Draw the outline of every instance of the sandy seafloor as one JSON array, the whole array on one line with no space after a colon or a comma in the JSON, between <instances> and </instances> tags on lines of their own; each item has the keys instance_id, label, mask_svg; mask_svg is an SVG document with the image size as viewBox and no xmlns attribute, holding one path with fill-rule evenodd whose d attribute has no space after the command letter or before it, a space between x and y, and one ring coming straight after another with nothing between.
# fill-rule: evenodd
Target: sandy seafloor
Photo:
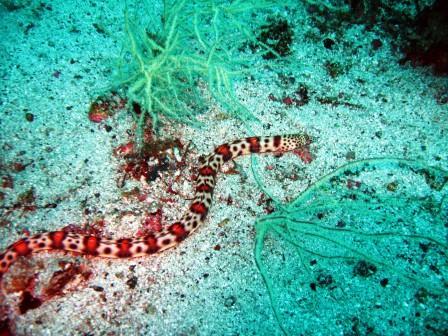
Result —
<instances>
[{"instance_id":1,"label":"sandy seafloor","mask_svg":"<svg viewBox=\"0 0 448 336\"><path fill-rule=\"evenodd\" d=\"M3 188L0 247L4 248L23 236L24 231L35 233L57 229L70 224L82 225L100 217L106 220L103 234L118 238L135 235L140 226L140 219L146 207L152 211L163 205L165 215L171 219L177 218L187 202L178 197L179 205L169 206L160 201L165 187L159 180L146 187L154 191L144 203L125 200L117 183L120 160L112 155L113 149L130 140L125 131L132 128L132 119L123 112L98 125L86 118L89 105L111 82L113 58L119 56L123 31L123 6L120 1L58 1L32 5L9 13L0 6L1 63L0 140L2 173L13 176L14 188ZM191 142L192 153L187 163L195 164L199 155L207 153L218 144L249 135L275 135L305 130L315 138L310 148L315 160L306 165L296 156L287 153L281 157L265 156L259 159L263 180L278 198L291 200L319 177L346 163L348 159L390 156L417 160L447 169L448 127L448 106L437 102L436 97L447 91L447 77L434 77L430 69L398 65L399 52L392 52L388 38L354 24L331 50L304 38L305 33L313 29L306 11L300 9L294 19L295 36L291 60L283 72L308 86L310 97L309 104L298 107L268 100L268 93L281 96L293 91L296 85L283 85L275 73L266 71L253 81L239 82L237 91L239 98L262 122L251 126L255 134L248 134L238 120L218 117L221 113L215 104L201 119L207 124L203 130L169 124L163 129L164 136L180 138L184 143ZM37 270L36 291L45 286L62 261L78 262L90 270L91 278L70 285L64 293L21 315L16 309L19 293L8 294L10 328L18 335L281 335L272 311L267 292L253 258L255 218L264 215L264 207L257 204L261 194L251 174L249 157L238 161L240 175L220 175L214 197L215 201L205 224L178 247L152 257L114 261L42 252L32 258ZM440 335L448 329L447 295L416 295L420 286L396 276L389 270L381 268L370 277L360 278L352 274L353 265L343 260L315 259L318 266L302 266L298 258L279 263L275 269L290 278L282 307L292 307L283 322L291 335ZM20 195L31 188L35 189L37 206L58 201L55 208L38 207L36 211L5 211ZM438 273L426 268L421 272L440 284L447 286L446 260L435 254ZM335 79L327 75L324 60L337 60L350 65L349 70ZM311 290L310 283L323 270L332 276L332 285ZM359 107L319 103L317 97L336 97ZM447 242L446 227L426 228L425 234L435 233L441 241ZM291 255L291 249L282 252L277 240L267 241L267 250ZM184 179L174 187L191 197L190 181ZM4 170L16 161L28 164L21 173ZM5 278L10 280L27 265L16 263ZM421 251L408 257L425 267ZM384 46L374 51L370 41L379 37ZM24 119L27 112L34 114L34 122ZM92 26L97 23L106 30L102 34ZM389 284L383 288L379 281L389 278ZM105 129L105 123L113 128L109 133ZM287 177L293 173L299 177L293 180ZM231 196L233 203L224 202Z\"/></svg>"}]
</instances>

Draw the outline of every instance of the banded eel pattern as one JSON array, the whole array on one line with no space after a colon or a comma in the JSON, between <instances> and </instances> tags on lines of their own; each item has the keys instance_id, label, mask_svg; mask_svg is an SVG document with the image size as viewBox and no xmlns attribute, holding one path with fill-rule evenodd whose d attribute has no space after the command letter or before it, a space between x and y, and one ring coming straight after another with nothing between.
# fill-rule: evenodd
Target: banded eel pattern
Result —
<instances>
[{"instance_id":1,"label":"banded eel pattern","mask_svg":"<svg viewBox=\"0 0 448 336\"><path fill-rule=\"evenodd\" d=\"M251 137L220 145L210 154L206 158L199 168L195 185L195 192L193 200L181 219L159 232L149 234L143 237L115 239L107 239L96 236L57 231L42 233L21 239L9 246L0 255L0 279L10 266L20 257L44 250L54 250L74 252L84 255L95 256L107 258L131 258L154 254L172 247L182 241L193 232L204 222L212 203L212 197L218 173L224 163L240 156L252 153L285 152L303 148L310 143L310 138L305 133L299 134L263 137Z\"/></svg>"}]
</instances>

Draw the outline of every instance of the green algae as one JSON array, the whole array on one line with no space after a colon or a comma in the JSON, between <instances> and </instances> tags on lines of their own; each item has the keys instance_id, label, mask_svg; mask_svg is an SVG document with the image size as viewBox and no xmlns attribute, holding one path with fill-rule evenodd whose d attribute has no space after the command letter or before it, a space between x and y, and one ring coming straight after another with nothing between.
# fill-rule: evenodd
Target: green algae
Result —
<instances>
[{"instance_id":1,"label":"green algae","mask_svg":"<svg viewBox=\"0 0 448 336\"><path fill-rule=\"evenodd\" d=\"M446 292L448 245L446 241L446 221L448 217L447 184L448 172L442 169L431 167L416 161L390 158L367 159L351 162L324 176L312 184L289 204L283 204L274 198L264 186L257 171L257 160L252 157L252 170L257 183L264 193L271 197L276 205L276 211L256 221L255 262L266 286L275 317L284 333L289 335L292 331L290 325L291 314L286 307L285 291L293 293L303 290L298 286L305 286L306 281L299 282L297 274L306 273L309 279L321 279L313 282L313 286L328 286L336 276L350 282L356 274L353 263L371 265L370 272L365 272L366 278L377 271L384 277L380 283L385 286L388 282L387 274L405 286L413 286L417 293L422 290L439 295ZM309 265L323 265L325 260L327 266L338 270L343 274L333 275L328 270L320 274ZM289 280L281 285L280 274Z\"/></svg>"},{"instance_id":2,"label":"green algae","mask_svg":"<svg viewBox=\"0 0 448 336\"><path fill-rule=\"evenodd\" d=\"M164 1L159 23L144 24L142 19L151 9L149 5L138 6L131 12L126 5L125 18L125 30L126 40L121 60L118 69L118 86L123 87L130 102L139 104L142 108L142 113L134 116L138 124L137 138L141 139L146 117L150 117L154 131L158 131L160 122L164 119L197 127L202 125L196 117L207 109L207 95L211 95L218 104L231 116L244 121L256 119L236 96L235 89L236 81L247 77L261 68L254 61L267 53L279 55L254 35L252 28L259 26L265 21L264 16L265 12L277 6L274 1L263 0L231 1L198 0L192 1L178 0L170 1ZM249 44L258 46L257 50L247 51L244 47Z\"/></svg>"}]
</instances>

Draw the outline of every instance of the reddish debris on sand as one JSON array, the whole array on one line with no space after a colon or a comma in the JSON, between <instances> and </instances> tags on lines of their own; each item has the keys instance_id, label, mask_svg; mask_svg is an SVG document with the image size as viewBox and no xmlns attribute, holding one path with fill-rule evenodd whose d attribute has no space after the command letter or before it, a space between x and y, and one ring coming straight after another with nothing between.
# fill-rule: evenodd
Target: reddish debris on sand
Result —
<instances>
[{"instance_id":1,"label":"reddish debris on sand","mask_svg":"<svg viewBox=\"0 0 448 336\"><path fill-rule=\"evenodd\" d=\"M92 273L85 265L81 264L61 262L60 265L63 269L55 272L52 277L48 284L43 288L42 295L46 301L52 298L57 295L62 295L64 290L70 282L74 281L78 278L85 281L89 279Z\"/></svg>"},{"instance_id":2,"label":"reddish debris on sand","mask_svg":"<svg viewBox=\"0 0 448 336\"><path fill-rule=\"evenodd\" d=\"M85 233L85 229L84 229L77 224L69 224L61 228L61 231L63 231L67 233L76 233L81 234Z\"/></svg>"},{"instance_id":3,"label":"reddish debris on sand","mask_svg":"<svg viewBox=\"0 0 448 336\"><path fill-rule=\"evenodd\" d=\"M69 224L63 227L61 230L67 233L72 233L97 236L102 236L104 227L106 225L106 221L102 218L98 218L93 221L93 222L85 224L82 227L76 224Z\"/></svg>"},{"instance_id":4,"label":"reddish debris on sand","mask_svg":"<svg viewBox=\"0 0 448 336\"><path fill-rule=\"evenodd\" d=\"M176 148L182 149L182 143L177 139L169 139L150 142L145 142L144 140L142 147L137 151L136 147L132 141L128 143L120 146L114 150L114 154L120 157L124 157L126 161L121 167L121 170L125 172L127 176L123 179L127 180L128 176L140 181L142 177L147 181L153 181L159 177L159 172L165 171L171 168L170 160L169 150ZM156 159L150 163L150 159Z\"/></svg>"},{"instance_id":5,"label":"reddish debris on sand","mask_svg":"<svg viewBox=\"0 0 448 336\"><path fill-rule=\"evenodd\" d=\"M11 170L13 170L15 172L20 172L24 170L25 170L25 169L27 165L26 165L22 163L17 161L18 162L13 162L11 165Z\"/></svg>"},{"instance_id":6,"label":"reddish debris on sand","mask_svg":"<svg viewBox=\"0 0 448 336\"><path fill-rule=\"evenodd\" d=\"M130 174L134 179L139 180L143 177L146 181L148 177L149 167L147 161L144 159L134 159L136 160L131 160L125 164L124 163L123 169L125 172Z\"/></svg>"},{"instance_id":7,"label":"reddish debris on sand","mask_svg":"<svg viewBox=\"0 0 448 336\"><path fill-rule=\"evenodd\" d=\"M308 146L307 146L300 149L294 150L293 153L299 156L304 163L307 164L311 163L313 160L313 158Z\"/></svg>"},{"instance_id":8,"label":"reddish debris on sand","mask_svg":"<svg viewBox=\"0 0 448 336\"><path fill-rule=\"evenodd\" d=\"M293 99L291 97L287 96L283 98L282 101L285 105L289 105L288 106L293 104Z\"/></svg>"},{"instance_id":9,"label":"reddish debris on sand","mask_svg":"<svg viewBox=\"0 0 448 336\"><path fill-rule=\"evenodd\" d=\"M40 272L42 268L42 265L34 260L30 260L25 258L20 258L17 262L15 266L15 273L7 278L3 283L3 289L6 294L14 293L18 293L26 291L33 292L35 285L36 274Z\"/></svg>"},{"instance_id":10,"label":"reddish debris on sand","mask_svg":"<svg viewBox=\"0 0 448 336\"><path fill-rule=\"evenodd\" d=\"M20 314L24 314L29 310L35 309L41 306L43 302L42 301L42 300L38 298L33 296L29 291L24 291L21 296L20 300L19 307Z\"/></svg>"},{"instance_id":11,"label":"reddish debris on sand","mask_svg":"<svg viewBox=\"0 0 448 336\"><path fill-rule=\"evenodd\" d=\"M152 213L147 213L144 218L142 224L143 228L142 232L143 234L153 232L157 232L161 231L163 227L162 225L163 215L162 210L160 207L158 210Z\"/></svg>"},{"instance_id":12,"label":"reddish debris on sand","mask_svg":"<svg viewBox=\"0 0 448 336\"><path fill-rule=\"evenodd\" d=\"M123 191L121 194L123 198L128 200L130 201L137 200L141 202L142 202L146 200L148 196L147 193L141 191L138 187L135 187L128 191Z\"/></svg>"},{"instance_id":13,"label":"reddish debris on sand","mask_svg":"<svg viewBox=\"0 0 448 336\"><path fill-rule=\"evenodd\" d=\"M300 85L294 92L289 95L285 96L282 99L278 98L274 95L272 93L268 95L268 99L272 101L278 102L280 101L284 104L288 106L292 106L293 105L297 107L299 107L305 105L309 102L308 90L306 86L302 85Z\"/></svg>"},{"instance_id":14,"label":"reddish debris on sand","mask_svg":"<svg viewBox=\"0 0 448 336\"><path fill-rule=\"evenodd\" d=\"M361 186L361 182L360 181L356 181L351 179L348 179L346 184L348 189L360 188L359 187Z\"/></svg>"},{"instance_id":15,"label":"reddish debris on sand","mask_svg":"<svg viewBox=\"0 0 448 336\"><path fill-rule=\"evenodd\" d=\"M269 214L275 211L275 210L272 204L272 199L267 196L263 193L262 193L259 198L257 202L258 207L259 206L263 206L265 213Z\"/></svg>"},{"instance_id":16,"label":"reddish debris on sand","mask_svg":"<svg viewBox=\"0 0 448 336\"><path fill-rule=\"evenodd\" d=\"M9 326L10 321L8 318L4 318L6 319L0 320L0 336L7 336L14 335L10 327ZM6 314L2 314L2 316L3 318L3 315L7 315Z\"/></svg>"},{"instance_id":17,"label":"reddish debris on sand","mask_svg":"<svg viewBox=\"0 0 448 336\"><path fill-rule=\"evenodd\" d=\"M88 115L89 119L93 122L97 123L101 122L109 117L113 115L118 111L125 108L127 100L120 97L117 93L113 92L110 94L98 97L95 101L91 103Z\"/></svg>"},{"instance_id":18,"label":"reddish debris on sand","mask_svg":"<svg viewBox=\"0 0 448 336\"><path fill-rule=\"evenodd\" d=\"M88 280L91 275L91 271L86 266L73 263L67 263L63 262L59 265L65 269L56 271L49 282L42 290L42 295L36 296L34 293L34 288L24 290L21 295L20 302L18 307L21 314L25 314L27 311L38 308L45 302L57 295L62 295L64 290L69 283L73 282L77 279Z\"/></svg>"},{"instance_id":19,"label":"reddish debris on sand","mask_svg":"<svg viewBox=\"0 0 448 336\"><path fill-rule=\"evenodd\" d=\"M20 293L20 300L17 307L21 315L28 311L39 307L54 296L63 294L63 290L67 288L68 284L72 283L76 280L81 281L85 281L89 279L91 272L85 265L74 262L60 262L59 265L62 269L54 273L50 281L46 283L40 278L39 282L42 286L42 290L36 293L38 274L46 267L41 261L30 259L20 258L15 265L15 272L5 279L4 278L3 287L4 293Z\"/></svg>"},{"instance_id":20,"label":"reddish debris on sand","mask_svg":"<svg viewBox=\"0 0 448 336\"><path fill-rule=\"evenodd\" d=\"M97 104L93 103L90 108L89 113L89 120L96 123L99 123L108 118L109 116L106 110L105 110L100 106Z\"/></svg>"},{"instance_id":21,"label":"reddish debris on sand","mask_svg":"<svg viewBox=\"0 0 448 336\"><path fill-rule=\"evenodd\" d=\"M6 175L2 176L2 188L6 188L13 189L14 185L12 176L10 175Z\"/></svg>"},{"instance_id":22,"label":"reddish debris on sand","mask_svg":"<svg viewBox=\"0 0 448 336\"><path fill-rule=\"evenodd\" d=\"M37 207L35 203L36 201L36 197L35 193L34 188L30 188L29 190L24 192L19 195L16 202L15 207L19 208L23 211L35 211Z\"/></svg>"},{"instance_id":23,"label":"reddish debris on sand","mask_svg":"<svg viewBox=\"0 0 448 336\"><path fill-rule=\"evenodd\" d=\"M103 235L104 227L106 226L106 222L104 218L95 218L92 222L87 224L86 232L88 234L96 236L101 236Z\"/></svg>"},{"instance_id":24,"label":"reddish debris on sand","mask_svg":"<svg viewBox=\"0 0 448 336\"><path fill-rule=\"evenodd\" d=\"M128 155L133 154L135 149L135 145L134 142L131 142L121 145L114 149L113 154L118 157L124 157Z\"/></svg>"},{"instance_id":25,"label":"reddish debris on sand","mask_svg":"<svg viewBox=\"0 0 448 336\"><path fill-rule=\"evenodd\" d=\"M169 193L175 195L179 195L179 192L173 189L173 187L172 183L170 184L169 184L166 190Z\"/></svg>"}]
</instances>

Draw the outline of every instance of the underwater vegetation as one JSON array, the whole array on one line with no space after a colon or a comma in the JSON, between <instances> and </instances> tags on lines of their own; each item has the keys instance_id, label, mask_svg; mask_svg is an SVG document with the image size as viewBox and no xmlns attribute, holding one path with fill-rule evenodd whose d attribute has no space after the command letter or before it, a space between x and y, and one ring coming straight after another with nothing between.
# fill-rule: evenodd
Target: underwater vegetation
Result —
<instances>
[{"instance_id":1,"label":"underwater vegetation","mask_svg":"<svg viewBox=\"0 0 448 336\"><path fill-rule=\"evenodd\" d=\"M231 116L244 121L256 119L240 102L235 95L234 87L236 79L247 76L256 70L253 65L254 58L269 54L270 58L285 55L288 42L281 42L282 52L278 52L264 41L268 39L268 27L265 23L264 13L275 6L275 2L266 0L228 1L194 0L196 1L163 1L163 9L158 23L143 23L142 18L150 9L149 5L139 5L131 11L127 6L125 14L126 44L119 67L117 86L123 87L130 104L138 104L143 112L138 115L134 113L134 117L138 125L137 137L141 146L142 133L146 118L150 117L154 131L158 131L161 120L166 119L198 127L202 124L195 118L205 110L206 94L211 95L220 106ZM263 38L259 38L252 30L264 26ZM250 51L243 50L248 44L258 46ZM291 29L289 29L289 38L291 38Z\"/></svg>"},{"instance_id":2,"label":"underwater vegetation","mask_svg":"<svg viewBox=\"0 0 448 336\"><path fill-rule=\"evenodd\" d=\"M274 59L279 56L283 57L288 55L291 53L290 46L293 41L294 33L292 28L289 22L285 19L273 17L268 17L268 23L260 27L260 32L257 37L257 41L264 43L262 44L268 46L276 52L276 53L269 51L263 55L263 59ZM253 46L253 48L257 49L257 46Z\"/></svg>"},{"instance_id":3,"label":"underwater vegetation","mask_svg":"<svg viewBox=\"0 0 448 336\"><path fill-rule=\"evenodd\" d=\"M436 75L448 75L448 2L444 0L437 0L430 6L425 7L419 11L415 19L410 21L407 30L407 34L405 40L405 44L403 47L406 57L401 62L410 61L413 66L432 66L433 70Z\"/></svg>"},{"instance_id":4,"label":"underwater vegetation","mask_svg":"<svg viewBox=\"0 0 448 336\"><path fill-rule=\"evenodd\" d=\"M411 287L418 301L426 299L421 296L446 294L448 274L447 262L448 244L446 240L446 222L448 218L448 171L428 166L416 161L389 158L369 159L352 162L319 179L288 204L283 204L271 196L269 191L265 189L257 170L257 160L252 158L252 168L256 181L265 194L272 198L276 206L276 211L255 221L256 239L254 252L256 263L266 285L275 316L283 332L291 335L293 330L304 330L305 316L311 310L298 306L300 290L326 288L330 291L340 286L342 282L353 282L355 277L376 278L382 288L393 283ZM341 280L341 275L332 275L331 268L345 274ZM371 282L363 285L373 287L377 283Z\"/></svg>"},{"instance_id":5,"label":"underwater vegetation","mask_svg":"<svg viewBox=\"0 0 448 336\"><path fill-rule=\"evenodd\" d=\"M335 1L333 2L305 0L308 5L308 11L313 14L311 18L322 35L335 32L338 36L347 25L363 24L368 31L375 31L381 35L388 35L396 49L405 55L400 61L400 65L408 62L413 66L431 66L435 75L443 76L448 74L448 4L447 0L424 1L420 0L412 1L400 1L378 0L373 1L363 0ZM371 42L375 48L379 48L382 41L378 39Z\"/></svg>"}]
</instances>

